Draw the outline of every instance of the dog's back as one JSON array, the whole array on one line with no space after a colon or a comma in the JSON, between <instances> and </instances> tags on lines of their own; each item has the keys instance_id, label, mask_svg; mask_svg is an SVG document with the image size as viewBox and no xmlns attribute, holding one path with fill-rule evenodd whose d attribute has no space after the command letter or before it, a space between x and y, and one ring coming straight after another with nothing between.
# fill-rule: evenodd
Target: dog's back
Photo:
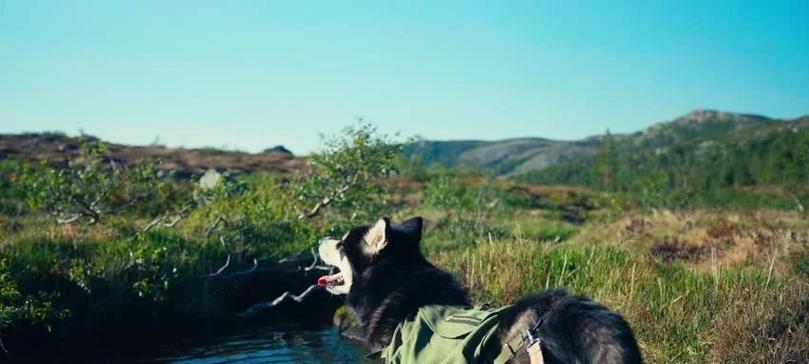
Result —
<instances>
[{"instance_id":1,"label":"dog's back","mask_svg":"<svg viewBox=\"0 0 809 364\"><path fill-rule=\"evenodd\" d=\"M552 289L524 298L502 313L503 317L498 332L499 341L490 347L482 362L491 362L504 343L519 335L525 335L526 329L540 341L545 364L564 363L642 363L642 358L631 328L621 316L588 298L568 295L564 289ZM513 363L530 363L527 353L523 347L511 361Z\"/></svg>"}]
</instances>

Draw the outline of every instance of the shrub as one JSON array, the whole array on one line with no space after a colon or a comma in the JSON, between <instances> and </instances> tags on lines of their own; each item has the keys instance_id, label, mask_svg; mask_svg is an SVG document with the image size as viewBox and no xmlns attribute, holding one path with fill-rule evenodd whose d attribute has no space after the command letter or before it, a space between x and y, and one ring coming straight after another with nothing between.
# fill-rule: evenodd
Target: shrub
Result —
<instances>
[{"instance_id":1,"label":"shrub","mask_svg":"<svg viewBox=\"0 0 809 364\"><path fill-rule=\"evenodd\" d=\"M293 181L293 186L300 218L312 218L319 215L324 207L331 205L335 211L330 216L336 224L360 221L367 221L378 218L385 209L386 201L384 191L378 180L394 173L397 159L401 154L401 146L392 141L389 136L378 133L375 127L360 120L358 124L347 127L342 131L341 135L324 138L325 150L309 156L309 172L299 174Z\"/></svg>"},{"instance_id":2,"label":"shrub","mask_svg":"<svg viewBox=\"0 0 809 364\"><path fill-rule=\"evenodd\" d=\"M19 182L25 192L30 206L34 208L43 209L56 218L59 223L72 222L81 219L87 220L89 224L100 223L104 215L118 213L142 200L150 199L155 190L152 184L155 177L154 169L150 166L146 165L128 170L113 160L104 158L106 145L96 142L86 142L82 144L80 158L71 160L68 167L60 169L50 167L44 162L38 166L25 165L19 177Z\"/></svg>"},{"instance_id":3,"label":"shrub","mask_svg":"<svg viewBox=\"0 0 809 364\"><path fill-rule=\"evenodd\" d=\"M52 300L57 296L54 294L49 294L41 293L38 297L22 294L18 289L17 284L10 272L4 259L0 259L0 332L18 321L27 321L36 325L44 325L50 329L50 324L55 321L62 319L68 315L68 311L54 307Z\"/></svg>"}]
</instances>

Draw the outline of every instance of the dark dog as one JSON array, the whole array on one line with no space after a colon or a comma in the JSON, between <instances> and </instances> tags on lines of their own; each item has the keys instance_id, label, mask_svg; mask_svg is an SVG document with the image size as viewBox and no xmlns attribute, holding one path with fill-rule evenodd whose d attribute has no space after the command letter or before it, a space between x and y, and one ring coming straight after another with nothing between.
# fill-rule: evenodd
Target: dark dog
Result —
<instances>
[{"instance_id":1,"label":"dark dog","mask_svg":"<svg viewBox=\"0 0 809 364\"><path fill-rule=\"evenodd\" d=\"M531 357L527 348L538 342L541 349L541 360L548 363L641 363L642 358L631 328L622 317L587 298L568 295L563 289L552 289L527 297L512 305L490 314L476 312L476 318L457 314L461 307L470 307L467 290L450 274L437 268L425 259L419 248L422 232L422 218L415 217L394 226L386 217L374 225L353 228L341 239L323 238L318 251L323 261L338 268L338 273L320 278L318 283L334 294L346 294L348 304L359 317L363 330L362 339L372 351L386 351L388 361L405 361L404 356L422 362L473 362L488 363L502 360L506 344L517 342L519 347L504 358L511 363L537 363L537 356ZM417 333L412 340L407 339L406 328L427 327L436 332L450 324L452 331L467 323L471 328L450 334L465 342L463 349L440 348L443 343ZM454 318L428 322L443 307L451 307ZM430 356L427 349L439 347L442 356ZM480 343L469 343L475 335L482 338ZM478 335L473 332L478 328L490 331ZM416 354L399 355L406 350L416 350ZM448 359L456 351L461 360ZM415 323L418 318L424 318L426 325ZM412 346L416 348L399 348L395 345Z\"/></svg>"}]
</instances>

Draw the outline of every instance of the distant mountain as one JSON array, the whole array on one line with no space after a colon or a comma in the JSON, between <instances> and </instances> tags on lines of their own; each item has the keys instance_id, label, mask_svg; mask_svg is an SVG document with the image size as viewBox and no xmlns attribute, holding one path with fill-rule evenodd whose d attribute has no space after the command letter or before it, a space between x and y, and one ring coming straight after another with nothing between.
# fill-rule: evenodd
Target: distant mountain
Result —
<instances>
[{"instance_id":1,"label":"distant mountain","mask_svg":"<svg viewBox=\"0 0 809 364\"><path fill-rule=\"evenodd\" d=\"M495 141L419 141L405 146L405 155L425 166L436 165L447 167L465 167L484 171L502 176L517 176L538 172L551 167L565 165L583 168L595 162L605 136L597 135L580 140L562 141L539 138L524 138ZM809 116L791 120L779 120L762 116L707 110L696 110L673 120L654 124L644 130L630 134L610 134L610 140L616 144L616 149L628 153L665 153L675 146L704 147L712 143L742 142L748 139L792 128L801 129L809 127Z\"/></svg>"},{"instance_id":2,"label":"distant mountain","mask_svg":"<svg viewBox=\"0 0 809 364\"><path fill-rule=\"evenodd\" d=\"M405 155L410 158L416 158L423 166L440 165L446 167L466 167L483 170L499 175L507 175L518 174L533 170L540 169L567 161L581 159L593 156L597 152L600 142L599 138L591 138L579 141L559 141L540 138L520 138L497 141L419 141L405 147Z\"/></svg>"}]
</instances>

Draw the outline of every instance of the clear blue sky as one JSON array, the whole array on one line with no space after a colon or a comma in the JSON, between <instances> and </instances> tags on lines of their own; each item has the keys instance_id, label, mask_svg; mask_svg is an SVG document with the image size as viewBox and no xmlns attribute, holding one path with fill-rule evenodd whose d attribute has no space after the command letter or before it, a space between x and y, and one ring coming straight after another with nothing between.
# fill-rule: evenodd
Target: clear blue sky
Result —
<instances>
[{"instance_id":1,"label":"clear blue sky","mask_svg":"<svg viewBox=\"0 0 809 364\"><path fill-rule=\"evenodd\" d=\"M117 142L145 145L157 139L170 146L213 146L255 151L281 143L300 154L318 149L319 132L332 133L361 115L384 130L434 139L497 138L532 136L571 139L599 133L608 128L615 132L636 131L651 123L672 118L696 108L712 108L787 118L809 114L809 1L628 1L624 4L564 1L554 2L503 2L281 1L156 2L76 1L54 2L0 0L0 132L59 130L75 135L80 130Z\"/></svg>"}]
</instances>

